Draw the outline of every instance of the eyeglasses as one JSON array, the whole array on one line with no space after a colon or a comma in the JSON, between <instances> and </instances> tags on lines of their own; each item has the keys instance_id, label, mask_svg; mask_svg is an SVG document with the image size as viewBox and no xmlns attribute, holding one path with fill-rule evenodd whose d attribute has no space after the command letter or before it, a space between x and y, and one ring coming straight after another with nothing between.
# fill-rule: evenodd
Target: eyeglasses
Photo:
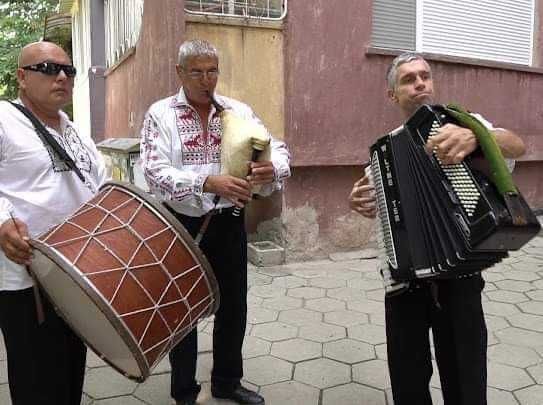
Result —
<instances>
[{"instance_id":1,"label":"eyeglasses","mask_svg":"<svg viewBox=\"0 0 543 405\"><path fill-rule=\"evenodd\" d=\"M217 78L219 74L219 70L217 69L210 69L212 70L205 71L193 70L185 73L192 79L199 80L201 80L204 76L205 75L209 79L215 79Z\"/></svg>"},{"instance_id":2,"label":"eyeglasses","mask_svg":"<svg viewBox=\"0 0 543 405\"><path fill-rule=\"evenodd\" d=\"M68 78L73 78L77 72L75 67L71 65L60 64L52 62L43 62L37 64L24 66L20 69L38 72L46 75L53 76L57 76L62 70Z\"/></svg>"}]
</instances>

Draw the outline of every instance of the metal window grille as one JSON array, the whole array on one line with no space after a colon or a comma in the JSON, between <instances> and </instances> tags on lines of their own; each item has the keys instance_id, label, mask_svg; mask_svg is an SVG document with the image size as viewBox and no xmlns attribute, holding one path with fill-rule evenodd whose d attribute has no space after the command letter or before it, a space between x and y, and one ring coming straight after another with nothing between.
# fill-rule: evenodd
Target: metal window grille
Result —
<instances>
[{"instance_id":1,"label":"metal window grille","mask_svg":"<svg viewBox=\"0 0 543 405\"><path fill-rule=\"evenodd\" d=\"M185 0L185 11L192 14L198 14L233 17L238 18L251 18L269 20L280 20L285 17L287 10L287 0Z\"/></svg>"},{"instance_id":2,"label":"metal window grille","mask_svg":"<svg viewBox=\"0 0 543 405\"><path fill-rule=\"evenodd\" d=\"M108 68L120 60L129 50L135 46L138 39L141 28L143 13L144 0L104 0L104 14L106 34L106 63Z\"/></svg>"}]
</instances>

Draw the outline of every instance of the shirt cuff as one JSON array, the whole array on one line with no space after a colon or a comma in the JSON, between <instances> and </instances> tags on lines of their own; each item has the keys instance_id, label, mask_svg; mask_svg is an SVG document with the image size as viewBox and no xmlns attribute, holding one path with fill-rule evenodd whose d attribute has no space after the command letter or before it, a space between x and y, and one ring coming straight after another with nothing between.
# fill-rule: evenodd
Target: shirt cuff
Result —
<instances>
[{"instance_id":1,"label":"shirt cuff","mask_svg":"<svg viewBox=\"0 0 543 405\"><path fill-rule=\"evenodd\" d=\"M208 175L206 174L199 174L196 178L193 188L193 193L197 196L201 197L203 193L204 184L207 179Z\"/></svg>"},{"instance_id":2,"label":"shirt cuff","mask_svg":"<svg viewBox=\"0 0 543 405\"><path fill-rule=\"evenodd\" d=\"M5 222L8 220L9 220L12 218L11 211L0 211L0 226Z\"/></svg>"}]
</instances>

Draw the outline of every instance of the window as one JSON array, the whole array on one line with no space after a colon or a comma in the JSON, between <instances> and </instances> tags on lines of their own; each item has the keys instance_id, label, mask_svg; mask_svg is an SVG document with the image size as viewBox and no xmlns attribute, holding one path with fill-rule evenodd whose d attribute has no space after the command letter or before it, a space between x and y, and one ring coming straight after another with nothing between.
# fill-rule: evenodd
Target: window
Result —
<instances>
[{"instance_id":1,"label":"window","mask_svg":"<svg viewBox=\"0 0 543 405\"><path fill-rule=\"evenodd\" d=\"M116 63L130 50L136 45L140 32L142 21L144 0L104 0L104 15L106 34L105 43L106 41L106 63L107 67L111 67Z\"/></svg>"},{"instance_id":2,"label":"window","mask_svg":"<svg viewBox=\"0 0 543 405\"><path fill-rule=\"evenodd\" d=\"M535 0L407 0L403 1L391 0L374 0L373 9L372 47L415 51L429 53L472 58L525 65L532 65Z\"/></svg>"},{"instance_id":3,"label":"window","mask_svg":"<svg viewBox=\"0 0 543 405\"><path fill-rule=\"evenodd\" d=\"M287 6L287 0L185 0L185 10L190 13L199 14L236 17L254 18L258 19L275 20L283 19L286 14Z\"/></svg>"}]
</instances>

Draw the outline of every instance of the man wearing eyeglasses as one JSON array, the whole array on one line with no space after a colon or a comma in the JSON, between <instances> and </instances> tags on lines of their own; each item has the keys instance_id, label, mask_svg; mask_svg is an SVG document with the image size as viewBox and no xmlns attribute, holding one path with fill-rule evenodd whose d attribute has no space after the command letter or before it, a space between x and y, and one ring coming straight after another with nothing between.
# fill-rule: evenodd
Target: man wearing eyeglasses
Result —
<instances>
[{"instance_id":1,"label":"man wearing eyeglasses","mask_svg":"<svg viewBox=\"0 0 543 405\"><path fill-rule=\"evenodd\" d=\"M39 301L35 296L34 283L26 268L32 260L32 251L28 239L38 236L67 217L93 196L105 178L105 169L100 156L90 136L80 135L61 108L70 102L76 71L66 53L53 43L37 42L28 45L21 50L17 73L20 97L11 104L6 101L0 102L0 325L6 346L10 394L13 405L75 405L81 402L86 353L85 345L56 314L44 294ZM47 135L54 139L66 154L47 143ZM43 320L38 314L38 307L44 310Z\"/></svg>"},{"instance_id":2,"label":"man wearing eyeglasses","mask_svg":"<svg viewBox=\"0 0 543 405\"><path fill-rule=\"evenodd\" d=\"M219 72L219 61L216 48L204 40L192 40L182 44L179 50L179 60L176 69L182 86L177 95L159 101L150 107L143 125L141 151L145 176L152 192L172 208L176 216L193 236L200 232L206 217L212 209L214 213L199 245L211 264L219 285L220 295L220 307L214 318L213 341L213 368L211 378L211 392L214 397L229 399L241 404L264 404L264 399L257 393L243 387L240 382L243 375L242 358L242 347L246 324L247 308L247 265L246 236L243 215L232 215L234 207L241 208L250 200L252 185L262 185L260 195L268 195L281 187L283 179L290 176L289 153L284 143L271 138L271 161L250 162L251 175L243 179L227 175L220 175L221 165L220 161L222 128L220 118L211 100L212 95L225 109L246 120L259 122L250 107L240 102L215 93ZM194 404L201 387L195 380L197 352L197 331L193 330L169 353L172 367L171 394L177 405Z\"/></svg>"}]
</instances>

